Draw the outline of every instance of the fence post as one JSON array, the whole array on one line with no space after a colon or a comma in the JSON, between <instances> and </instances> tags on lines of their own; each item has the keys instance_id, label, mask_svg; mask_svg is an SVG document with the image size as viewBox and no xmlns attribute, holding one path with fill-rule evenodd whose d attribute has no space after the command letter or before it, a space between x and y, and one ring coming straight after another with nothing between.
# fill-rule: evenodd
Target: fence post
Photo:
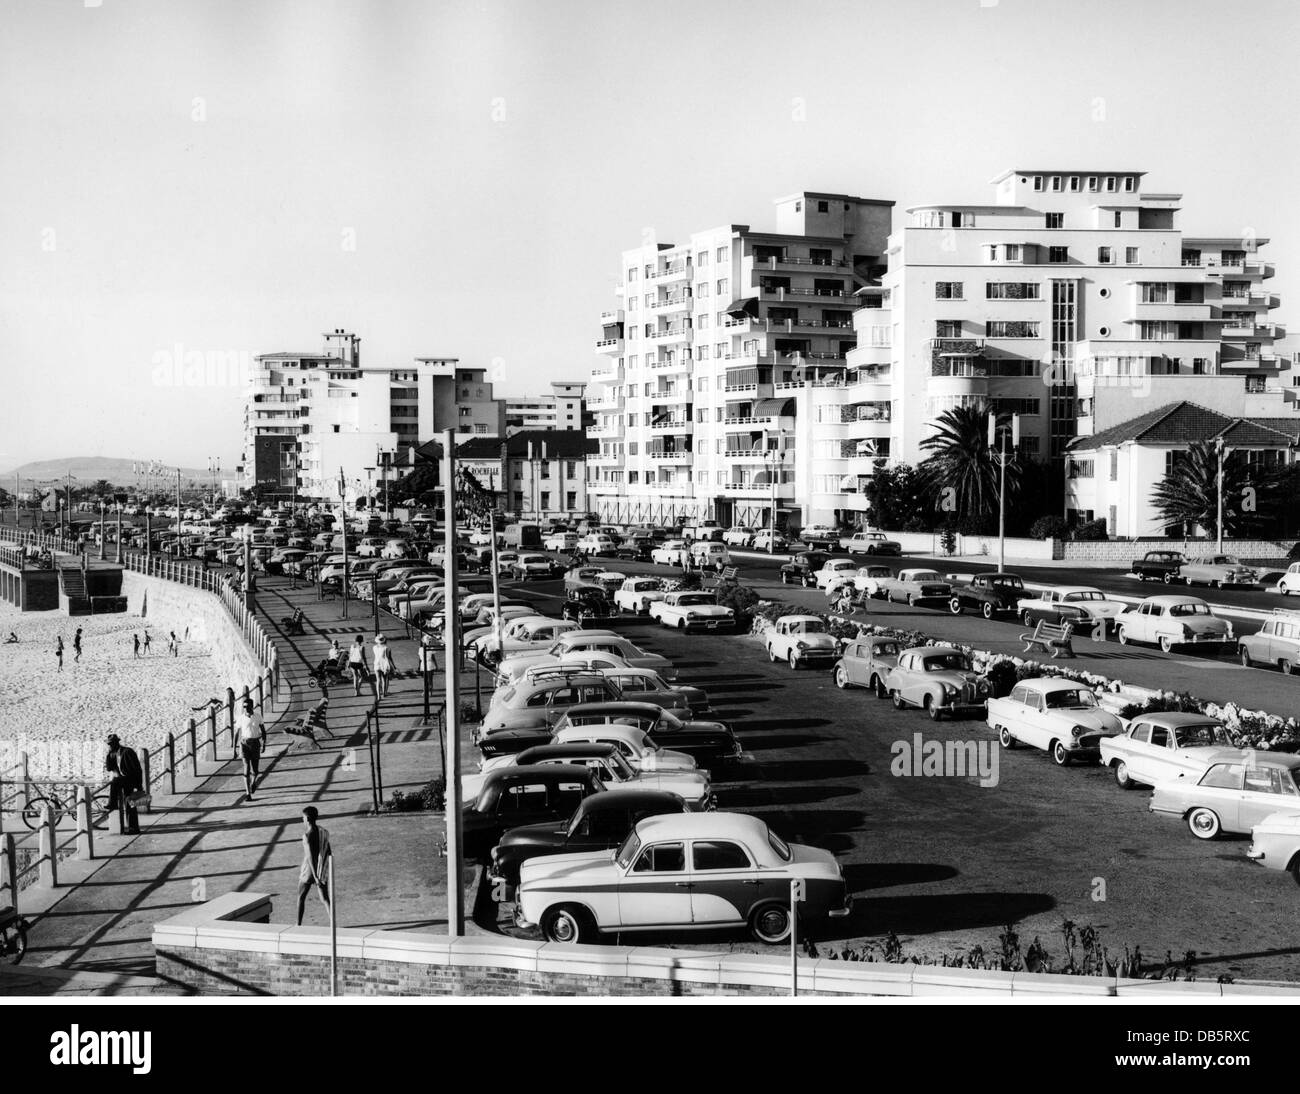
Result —
<instances>
[{"instance_id":1,"label":"fence post","mask_svg":"<svg viewBox=\"0 0 1300 1094\"><path fill-rule=\"evenodd\" d=\"M174 736L170 731L167 735L165 744L167 761L168 791L170 795L175 796L176 792L176 764Z\"/></svg>"},{"instance_id":2,"label":"fence post","mask_svg":"<svg viewBox=\"0 0 1300 1094\"><path fill-rule=\"evenodd\" d=\"M42 816L39 837L39 871L38 875L40 884L49 888L58 887L57 874L55 824L55 814L53 806L47 805Z\"/></svg>"},{"instance_id":3,"label":"fence post","mask_svg":"<svg viewBox=\"0 0 1300 1094\"><path fill-rule=\"evenodd\" d=\"M4 874L3 881L3 888L8 890L8 898L7 902L17 913L19 904L18 893L15 840L12 834L0 834L0 856Z\"/></svg>"},{"instance_id":4,"label":"fence post","mask_svg":"<svg viewBox=\"0 0 1300 1094\"><path fill-rule=\"evenodd\" d=\"M151 756L149 748L142 748L140 757L142 766L143 785L143 789L145 793L151 796L152 792L151 763ZM144 813L151 813L151 801L147 800L144 809Z\"/></svg>"},{"instance_id":5,"label":"fence post","mask_svg":"<svg viewBox=\"0 0 1300 1094\"><path fill-rule=\"evenodd\" d=\"M19 755L20 778L22 783L22 792L23 808L26 809L30 806L31 786L29 779L29 754L25 751L21 751Z\"/></svg>"},{"instance_id":6,"label":"fence post","mask_svg":"<svg viewBox=\"0 0 1300 1094\"><path fill-rule=\"evenodd\" d=\"M82 860L89 861L94 859L94 847L90 788L83 784L77 788L77 806L76 810L77 828L77 857ZM144 768L147 772L147 760Z\"/></svg>"},{"instance_id":7,"label":"fence post","mask_svg":"<svg viewBox=\"0 0 1300 1094\"><path fill-rule=\"evenodd\" d=\"M197 749L197 736L195 719L191 717L188 721L188 725L187 729L189 742L189 750L191 765L191 772L193 776L197 778L198 774Z\"/></svg>"},{"instance_id":8,"label":"fence post","mask_svg":"<svg viewBox=\"0 0 1300 1094\"><path fill-rule=\"evenodd\" d=\"M235 749L235 694L233 688L228 687L226 690L226 729L232 751Z\"/></svg>"},{"instance_id":9,"label":"fence post","mask_svg":"<svg viewBox=\"0 0 1300 1094\"><path fill-rule=\"evenodd\" d=\"M259 714L263 712L265 698L263 677L259 674L256 683L256 704Z\"/></svg>"},{"instance_id":10,"label":"fence post","mask_svg":"<svg viewBox=\"0 0 1300 1094\"><path fill-rule=\"evenodd\" d=\"M218 758L217 733L217 715L216 708L210 703L206 715L206 730L207 744L211 760L216 762Z\"/></svg>"}]
</instances>

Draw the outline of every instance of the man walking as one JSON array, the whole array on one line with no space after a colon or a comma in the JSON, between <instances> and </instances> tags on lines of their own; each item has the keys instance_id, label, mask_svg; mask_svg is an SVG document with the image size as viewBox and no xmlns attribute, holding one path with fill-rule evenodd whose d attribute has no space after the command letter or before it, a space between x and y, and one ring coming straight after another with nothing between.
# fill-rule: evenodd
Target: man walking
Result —
<instances>
[{"instance_id":1,"label":"man walking","mask_svg":"<svg viewBox=\"0 0 1300 1094\"><path fill-rule=\"evenodd\" d=\"M76 630L73 638L74 658L74 663L79 663L80 658L82 651L82 628L79 626Z\"/></svg>"},{"instance_id":2,"label":"man walking","mask_svg":"<svg viewBox=\"0 0 1300 1094\"><path fill-rule=\"evenodd\" d=\"M243 706L243 710L235 724L235 758L243 758L243 776L245 781L248 801L254 801L253 792L260 778L260 757L265 750L267 737L264 722L256 711L253 699L245 699Z\"/></svg>"},{"instance_id":3,"label":"man walking","mask_svg":"<svg viewBox=\"0 0 1300 1094\"><path fill-rule=\"evenodd\" d=\"M362 681L368 678L368 670L366 658L366 651L363 636L358 633L348 652L348 667L351 672L354 686L354 695L359 696Z\"/></svg>"},{"instance_id":4,"label":"man walking","mask_svg":"<svg viewBox=\"0 0 1300 1094\"><path fill-rule=\"evenodd\" d=\"M104 769L112 774L108 810L118 809L119 829L122 834L139 834L137 809L130 801L130 796L142 790L143 774L138 757L133 749L121 745L119 737L114 733L107 738L108 752Z\"/></svg>"},{"instance_id":5,"label":"man walking","mask_svg":"<svg viewBox=\"0 0 1300 1094\"><path fill-rule=\"evenodd\" d=\"M141 642L138 632L133 635L133 659L140 659Z\"/></svg>"},{"instance_id":6,"label":"man walking","mask_svg":"<svg viewBox=\"0 0 1300 1094\"><path fill-rule=\"evenodd\" d=\"M151 637L146 627L144 633L143 652L146 656L149 652L151 643Z\"/></svg>"},{"instance_id":7,"label":"man walking","mask_svg":"<svg viewBox=\"0 0 1300 1094\"><path fill-rule=\"evenodd\" d=\"M297 907L297 926L302 924L307 896L313 885L317 886L321 900L327 909L331 908L331 894L328 887L329 871L329 861L332 853L327 830L317 824L318 810L313 806L307 806L302 810L303 826L303 859L300 872Z\"/></svg>"},{"instance_id":8,"label":"man walking","mask_svg":"<svg viewBox=\"0 0 1300 1094\"><path fill-rule=\"evenodd\" d=\"M174 657L178 656L178 646L179 644L174 630L169 632L169 638L168 651Z\"/></svg>"},{"instance_id":9,"label":"man walking","mask_svg":"<svg viewBox=\"0 0 1300 1094\"><path fill-rule=\"evenodd\" d=\"M58 671L61 672L63 667L64 645L62 636L58 634L56 642L55 654L57 659Z\"/></svg>"}]
</instances>

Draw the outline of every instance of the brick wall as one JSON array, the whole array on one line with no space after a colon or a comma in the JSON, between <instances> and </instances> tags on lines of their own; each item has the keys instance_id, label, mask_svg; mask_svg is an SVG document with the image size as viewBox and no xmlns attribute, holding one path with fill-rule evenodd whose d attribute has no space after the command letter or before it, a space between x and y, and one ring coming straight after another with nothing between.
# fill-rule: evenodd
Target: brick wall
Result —
<instances>
[{"instance_id":1,"label":"brick wall","mask_svg":"<svg viewBox=\"0 0 1300 1094\"><path fill-rule=\"evenodd\" d=\"M1180 539L1143 539L1127 541L1067 541L1062 544L1065 559L1069 561L1112 562L1126 565L1153 550L1173 550L1182 552L1188 557L1216 553L1215 542L1193 541L1186 542ZM1247 564L1272 566L1285 570L1290 542L1224 539L1224 553L1233 554Z\"/></svg>"}]
</instances>

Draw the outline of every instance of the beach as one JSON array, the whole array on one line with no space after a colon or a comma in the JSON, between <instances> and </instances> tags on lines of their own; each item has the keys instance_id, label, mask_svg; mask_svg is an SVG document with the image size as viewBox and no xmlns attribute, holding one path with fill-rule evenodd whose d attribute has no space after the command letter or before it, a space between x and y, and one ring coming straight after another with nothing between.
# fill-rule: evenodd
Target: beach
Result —
<instances>
[{"instance_id":1,"label":"beach","mask_svg":"<svg viewBox=\"0 0 1300 1094\"><path fill-rule=\"evenodd\" d=\"M227 681L221 677L208 644L178 630L179 656L168 654L168 632L155 623L150 626L151 650L137 661L133 657L133 633L144 639L145 623L137 613L68 617L57 611L25 613L0 602L0 642L14 631L20 642L0 645L0 771L12 766L21 750L28 752L30 777L97 780L102 776L106 736L116 732L129 747L158 749L169 731L179 735L196 706L213 696L224 697ZM83 629L81 661L76 663L71 641L78 626ZM54 650L59 634L66 645L61 673Z\"/></svg>"}]
</instances>

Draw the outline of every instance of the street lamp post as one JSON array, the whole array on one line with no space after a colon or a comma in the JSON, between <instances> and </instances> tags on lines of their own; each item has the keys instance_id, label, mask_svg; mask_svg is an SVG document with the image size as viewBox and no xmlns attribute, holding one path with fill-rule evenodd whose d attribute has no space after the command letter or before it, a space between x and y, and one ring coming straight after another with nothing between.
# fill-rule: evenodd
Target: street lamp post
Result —
<instances>
[{"instance_id":1,"label":"street lamp post","mask_svg":"<svg viewBox=\"0 0 1300 1094\"><path fill-rule=\"evenodd\" d=\"M1216 553L1222 554L1224 534L1223 526L1224 514L1224 502L1223 493L1225 448L1223 436L1218 436L1215 441L1217 468L1216 479L1217 510L1216 519Z\"/></svg>"},{"instance_id":2,"label":"street lamp post","mask_svg":"<svg viewBox=\"0 0 1300 1094\"><path fill-rule=\"evenodd\" d=\"M784 463L785 452L780 447L769 447L763 456L769 465L769 480L771 487L771 499L769 519L769 555L775 555L777 495L778 478ZM778 446L784 440L785 432L778 432Z\"/></svg>"},{"instance_id":3,"label":"street lamp post","mask_svg":"<svg viewBox=\"0 0 1300 1094\"><path fill-rule=\"evenodd\" d=\"M988 443L991 450L994 446L996 434L1000 448L994 455L999 465L999 553L998 572L1005 572L1005 473L1008 460L1015 458L1015 452L1019 443L1019 415L1011 415L1010 431L1012 439L1012 453L1007 452L1007 427L998 428L995 412L990 412L988 418Z\"/></svg>"}]
</instances>

